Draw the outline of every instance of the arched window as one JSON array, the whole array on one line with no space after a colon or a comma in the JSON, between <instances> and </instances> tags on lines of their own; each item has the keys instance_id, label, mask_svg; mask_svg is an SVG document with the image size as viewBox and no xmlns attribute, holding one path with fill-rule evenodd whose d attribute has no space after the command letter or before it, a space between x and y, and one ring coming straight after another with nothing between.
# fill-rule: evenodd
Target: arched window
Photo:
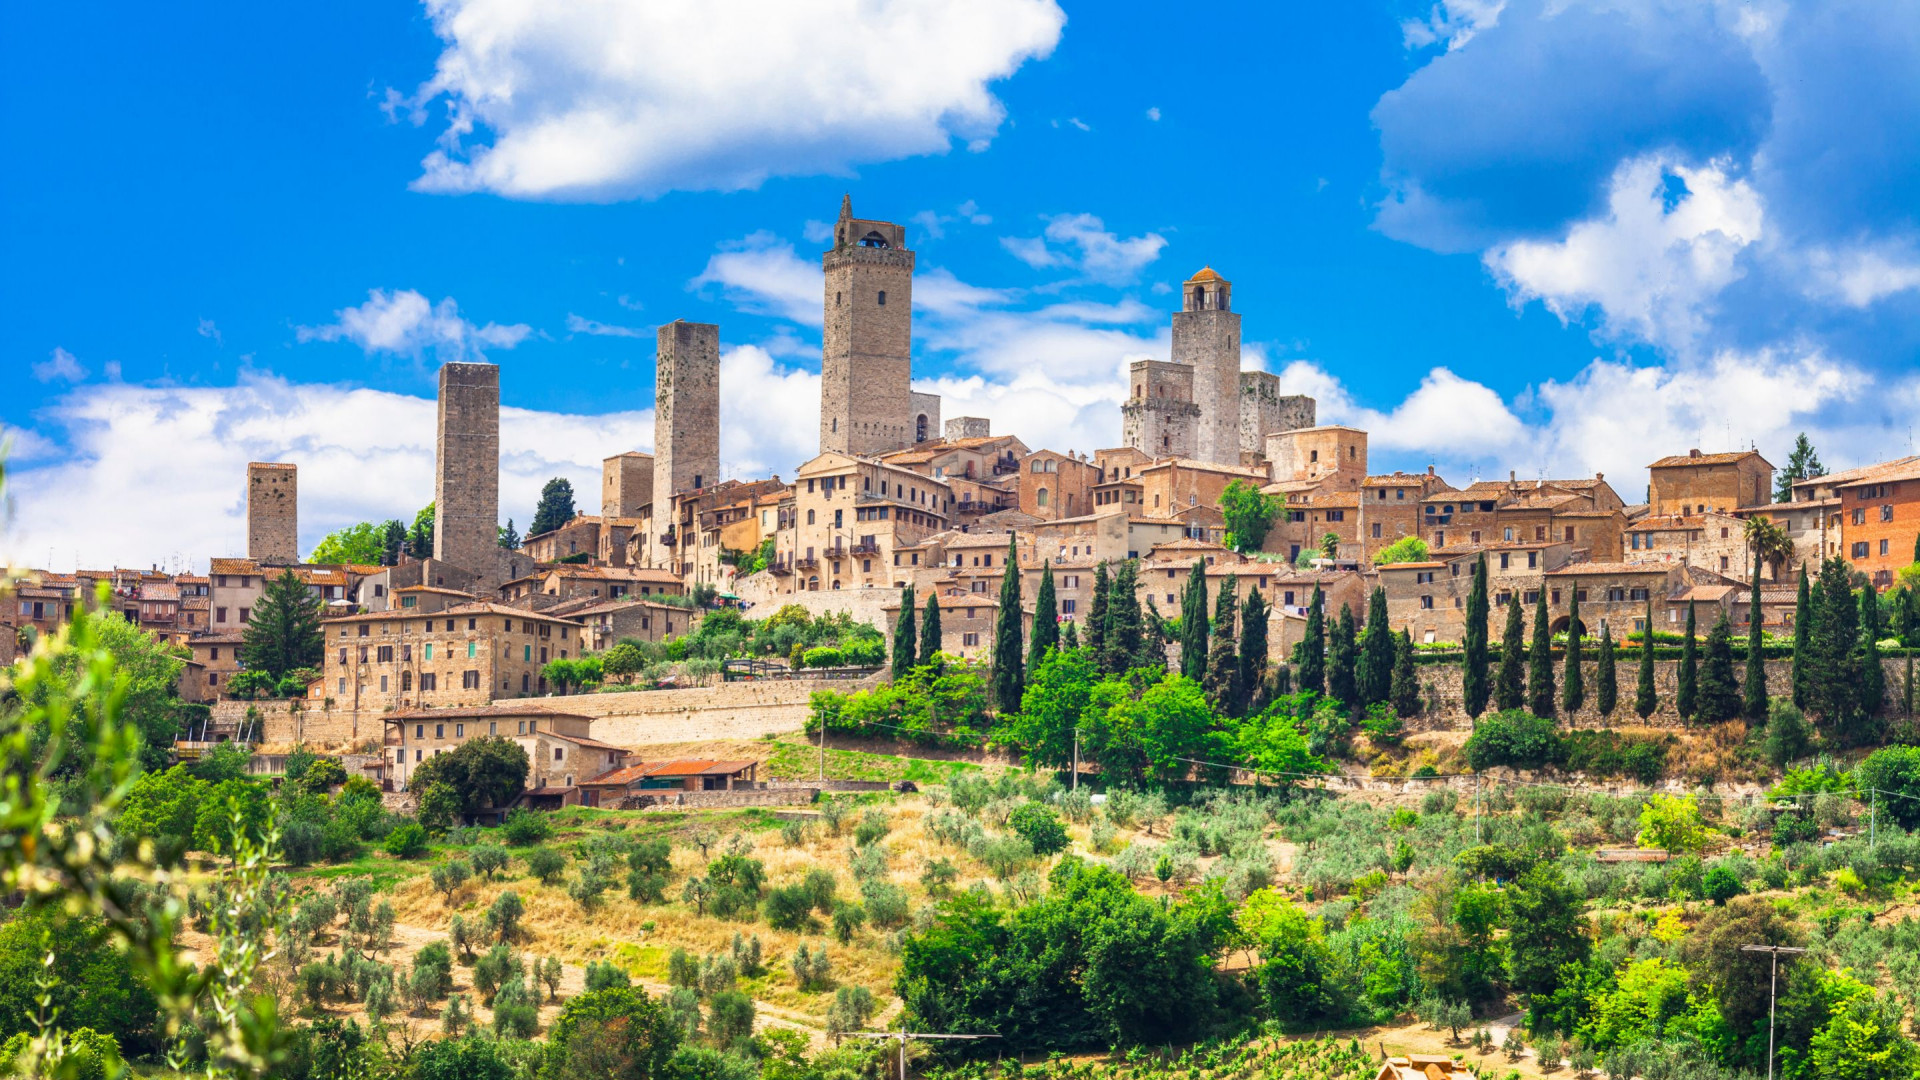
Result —
<instances>
[{"instance_id":1,"label":"arched window","mask_svg":"<svg viewBox=\"0 0 1920 1080\"><path fill-rule=\"evenodd\" d=\"M816 511L810 508L807 512L807 524L812 525L816 523Z\"/></svg>"},{"instance_id":2,"label":"arched window","mask_svg":"<svg viewBox=\"0 0 1920 1080\"><path fill-rule=\"evenodd\" d=\"M1049 491L1045 488L1041 488L1037 490L1036 498L1036 502L1039 507L1047 507L1049 504Z\"/></svg>"},{"instance_id":3,"label":"arched window","mask_svg":"<svg viewBox=\"0 0 1920 1080\"><path fill-rule=\"evenodd\" d=\"M859 240L860 246L872 248L889 248L890 246L886 239L876 230L868 233Z\"/></svg>"},{"instance_id":4,"label":"arched window","mask_svg":"<svg viewBox=\"0 0 1920 1080\"><path fill-rule=\"evenodd\" d=\"M928 418L925 414L921 414L917 417L916 426L916 442L923 442L927 440L929 423Z\"/></svg>"}]
</instances>

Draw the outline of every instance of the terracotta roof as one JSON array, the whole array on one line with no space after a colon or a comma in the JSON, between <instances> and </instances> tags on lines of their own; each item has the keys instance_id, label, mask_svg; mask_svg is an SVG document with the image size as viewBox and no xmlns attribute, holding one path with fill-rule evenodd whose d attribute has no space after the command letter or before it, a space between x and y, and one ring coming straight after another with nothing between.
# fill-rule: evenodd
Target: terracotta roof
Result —
<instances>
[{"instance_id":1,"label":"terracotta roof","mask_svg":"<svg viewBox=\"0 0 1920 1080\"><path fill-rule=\"evenodd\" d=\"M571 735L555 731L542 731L534 734L544 737L550 737L569 742L585 747L613 751L626 752L627 748L582 736ZM531 734L523 737L535 737Z\"/></svg>"},{"instance_id":2,"label":"terracotta roof","mask_svg":"<svg viewBox=\"0 0 1920 1080\"><path fill-rule=\"evenodd\" d=\"M262 573L261 567L251 559L239 558L212 558L210 562L210 573L217 575L252 575Z\"/></svg>"},{"instance_id":3,"label":"terracotta roof","mask_svg":"<svg viewBox=\"0 0 1920 1080\"><path fill-rule=\"evenodd\" d=\"M428 593L469 597L473 599L478 599L472 594L465 591L421 584L400 587L391 590L394 594L407 593Z\"/></svg>"},{"instance_id":4,"label":"terracotta roof","mask_svg":"<svg viewBox=\"0 0 1920 1080\"><path fill-rule=\"evenodd\" d=\"M727 761L694 759L659 762L641 762L613 770L582 782L581 786L624 786L643 779L661 777L725 776L744 771L756 765L754 761Z\"/></svg>"},{"instance_id":5,"label":"terracotta roof","mask_svg":"<svg viewBox=\"0 0 1920 1080\"><path fill-rule=\"evenodd\" d=\"M493 704L495 705L421 709L392 713L383 717L383 723L411 722L425 720L519 717L580 719L591 721L592 717L560 711L537 705Z\"/></svg>"},{"instance_id":6,"label":"terracotta roof","mask_svg":"<svg viewBox=\"0 0 1920 1080\"><path fill-rule=\"evenodd\" d=\"M1903 480L1920 479L1920 459L1902 464L1890 464L1881 468L1871 475L1837 483L1835 487L1849 487L1861 484Z\"/></svg>"},{"instance_id":7,"label":"terracotta roof","mask_svg":"<svg viewBox=\"0 0 1920 1080\"><path fill-rule=\"evenodd\" d=\"M461 615L496 614L521 619L537 619L544 622L574 626L579 625L572 620L550 616L530 609L517 608L491 602L478 602L469 604L459 604L436 612L428 613L393 610L326 617L323 622L329 624L396 619L437 618L444 616Z\"/></svg>"},{"instance_id":8,"label":"terracotta roof","mask_svg":"<svg viewBox=\"0 0 1920 1080\"><path fill-rule=\"evenodd\" d=\"M1729 593L1737 591L1737 587L1730 585L1693 585L1676 596L1669 598L1676 602L1684 602L1690 600L1716 603L1726 597Z\"/></svg>"},{"instance_id":9,"label":"terracotta roof","mask_svg":"<svg viewBox=\"0 0 1920 1080\"><path fill-rule=\"evenodd\" d=\"M1597 574L1658 574L1664 576L1668 569L1668 564L1662 563L1590 562L1571 563L1557 569L1547 571L1549 576L1575 576Z\"/></svg>"},{"instance_id":10,"label":"terracotta roof","mask_svg":"<svg viewBox=\"0 0 1920 1080\"><path fill-rule=\"evenodd\" d=\"M1700 453L1696 451L1686 454L1669 455L1649 464L1648 469L1683 467L1705 465L1720 465L1736 463L1750 457L1759 458L1764 463L1765 459L1760 457L1756 450L1712 453Z\"/></svg>"},{"instance_id":11,"label":"terracotta roof","mask_svg":"<svg viewBox=\"0 0 1920 1080\"><path fill-rule=\"evenodd\" d=\"M178 586L171 584L148 583L141 586L139 599L157 601L172 600L177 601L180 597Z\"/></svg>"},{"instance_id":12,"label":"terracotta roof","mask_svg":"<svg viewBox=\"0 0 1920 1080\"><path fill-rule=\"evenodd\" d=\"M1643 518L1628 526L1625 531L1632 532L1672 531L1683 529L1703 529L1708 527L1704 517L1695 515L1664 515Z\"/></svg>"},{"instance_id":13,"label":"terracotta roof","mask_svg":"<svg viewBox=\"0 0 1920 1080\"><path fill-rule=\"evenodd\" d=\"M1205 282L1224 281L1224 279L1207 264L1186 281L1190 283L1197 282Z\"/></svg>"},{"instance_id":14,"label":"terracotta roof","mask_svg":"<svg viewBox=\"0 0 1920 1080\"><path fill-rule=\"evenodd\" d=\"M1445 561L1431 561L1408 562L1401 562L1376 565L1375 569L1380 572L1408 569L1418 569L1439 568L1448 565Z\"/></svg>"},{"instance_id":15,"label":"terracotta roof","mask_svg":"<svg viewBox=\"0 0 1920 1080\"><path fill-rule=\"evenodd\" d=\"M188 646L238 644L244 642L244 635L236 630L235 632L212 633L194 636L188 639Z\"/></svg>"},{"instance_id":16,"label":"terracotta roof","mask_svg":"<svg viewBox=\"0 0 1920 1080\"><path fill-rule=\"evenodd\" d=\"M1829 473L1819 477L1813 477L1797 481L1792 486L1797 489L1806 486L1830 486L1876 476L1884 472L1911 466L1920 462L1920 455L1916 455Z\"/></svg>"}]
</instances>

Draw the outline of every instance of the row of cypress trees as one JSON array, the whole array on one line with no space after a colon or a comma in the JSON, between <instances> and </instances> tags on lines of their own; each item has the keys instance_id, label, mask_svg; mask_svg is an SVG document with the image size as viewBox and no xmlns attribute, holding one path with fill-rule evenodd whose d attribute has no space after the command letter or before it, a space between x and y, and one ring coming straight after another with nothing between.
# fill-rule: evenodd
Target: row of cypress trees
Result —
<instances>
[{"instance_id":1,"label":"row of cypress trees","mask_svg":"<svg viewBox=\"0 0 1920 1080\"><path fill-rule=\"evenodd\" d=\"M1317 585L1309 603L1303 639L1294 655L1299 688L1325 694L1362 713L1380 702L1390 705L1397 716L1411 716L1419 710L1420 700L1414 665L1414 650L1409 633L1390 628L1384 589L1376 587L1370 595L1365 627L1357 627L1351 608L1343 603L1339 618L1329 627L1326 620L1324 595Z\"/></svg>"}]
</instances>

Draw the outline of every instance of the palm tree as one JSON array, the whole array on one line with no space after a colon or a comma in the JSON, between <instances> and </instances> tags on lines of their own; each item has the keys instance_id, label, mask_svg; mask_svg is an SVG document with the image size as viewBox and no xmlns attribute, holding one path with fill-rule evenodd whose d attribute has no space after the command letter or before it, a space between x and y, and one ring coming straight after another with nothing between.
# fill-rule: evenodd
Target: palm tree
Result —
<instances>
[{"instance_id":1,"label":"palm tree","mask_svg":"<svg viewBox=\"0 0 1920 1080\"><path fill-rule=\"evenodd\" d=\"M1778 582L1783 568L1793 557L1793 544L1785 529L1765 516L1754 516L1747 520L1743 533L1743 537L1750 551L1770 567L1774 581Z\"/></svg>"}]
</instances>

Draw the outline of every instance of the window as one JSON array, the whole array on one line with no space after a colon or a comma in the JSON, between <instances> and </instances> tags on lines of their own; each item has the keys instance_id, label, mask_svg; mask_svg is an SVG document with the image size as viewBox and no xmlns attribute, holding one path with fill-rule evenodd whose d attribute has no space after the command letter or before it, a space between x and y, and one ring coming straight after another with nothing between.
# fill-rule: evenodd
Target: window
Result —
<instances>
[{"instance_id":1,"label":"window","mask_svg":"<svg viewBox=\"0 0 1920 1080\"><path fill-rule=\"evenodd\" d=\"M456 723L455 728L455 738L464 738L464 723Z\"/></svg>"},{"instance_id":2,"label":"window","mask_svg":"<svg viewBox=\"0 0 1920 1080\"><path fill-rule=\"evenodd\" d=\"M1344 520L1344 510L1328 510L1326 514L1326 520L1330 522L1340 521Z\"/></svg>"},{"instance_id":3,"label":"window","mask_svg":"<svg viewBox=\"0 0 1920 1080\"><path fill-rule=\"evenodd\" d=\"M1528 569L1538 568L1539 552L1531 551L1528 554Z\"/></svg>"},{"instance_id":4,"label":"window","mask_svg":"<svg viewBox=\"0 0 1920 1080\"><path fill-rule=\"evenodd\" d=\"M1371 527L1371 537L1377 539L1382 538L1382 527L1380 523L1374 523Z\"/></svg>"},{"instance_id":5,"label":"window","mask_svg":"<svg viewBox=\"0 0 1920 1080\"><path fill-rule=\"evenodd\" d=\"M1649 590L1645 588L1633 588L1629 590L1629 599L1633 601L1645 602L1649 597ZM1645 628L1641 625L1639 628Z\"/></svg>"},{"instance_id":6,"label":"window","mask_svg":"<svg viewBox=\"0 0 1920 1080\"><path fill-rule=\"evenodd\" d=\"M468 658L474 658L477 654L477 643L470 640L467 644L468 648L467 653Z\"/></svg>"},{"instance_id":7,"label":"window","mask_svg":"<svg viewBox=\"0 0 1920 1080\"><path fill-rule=\"evenodd\" d=\"M1864 507L1854 507L1851 512L1851 520L1853 525L1864 525L1866 521L1866 512ZM242 621L245 621L244 610L243 611Z\"/></svg>"},{"instance_id":8,"label":"window","mask_svg":"<svg viewBox=\"0 0 1920 1080\"><path fill-rule=\"evenodd\" d=\"M1886 556L1889 554L1889 540L1884 538L1879 541L1879 555ZM1727 560L1723 557L1723 563Z\"/></svg>"},{"instance_id":9,"label":"window","mask_svg":"<svg viewBox=\"0 0 1920 1080\"><path fill-rule=\"evenodd\" d=\"M1570 526L1565 528L1564 536L1564 540L1569 543L1573 542L1575 538L1574 528Z\"/></svg>"},{"instance_id":10,"label":"window","mask_svg":"<svg viewBox=\"0 0 1920 1080\"><path fill-rule=\"evenodd\" d=\"M340 647L338 654L338 663L344 665L348 663L348 651L346 647Z\"/></svg>"},{"instance_id":11,"label":"window","mask_svg":"<svg viewBox=\"0 0 1920 1080\"><path fill-rule=\"evenodd\" d=\"M1550 604L1557 606L1561 603L1561 593L1559 589L1555 589L1550 591Z\"/></svg>"},{"instance_id":12,"label":"window","mask_svg":"<svg viewBox=\"0 0 1920 1080\"><path fill-rule=\"evenodd\" d=\"M1071 615L1076 613L1077 609L1077 600L1072 598L1068 598L1060 601L1060 610L1062 614Z\"/></svg>"},{"instance_id":13,"label":"window","mask_svg":"<svg viewBox=\"0 0 1920 1080\"><path fill-rule=\"evenodd\" d=\"M1420 571L1416 573L1416 584L1432 584L1436 575L1431 571Z\"/></svg>"},{"instance_id":14,"label":"window","mask_svg":"<svg viewBox=\"0 0 1920 1080\"><path fill-rule=\"evenodd\" d=\"M878 306L885 306L887 299L886 293L883 289L877 292L877 300Z\"/></svg>"},{"instance_id":15,"label":"window","mask_svg":"<svg viewBox=\"0 0 1920 1080\"><path fill-rule=\"evenodd\" d=\"M402 692L409 692L412 688L412 673L404 670L401 674L401 688Z\"/></svg>"},{"instance_id":16,"label":"window","mask_svg":"<svg viewBox=\"0 0 1920 1080\"><path fill-rule=\"evenodd\" d=\"M420 688L422 692L437 691L437 674L433 673L422 673L420 680Z\"/></svg>"},{"instance_id":17,"label":"window","mask_svg":"<svg viewBox=\"0 0 1920 1080\"><path fill-rule=\"evenodd\" d=\"M242 606L239 610L239 622L244 624L250 622L250 608Z\"/></svg>"},{"instance_id":18,"label":"window","mask_svg":"<svg viewBox=\"0 0 1920 1080\"><path fill-rule=\"evenodd\" d=\"M523 663L532 661L532 645L523 645Z\"/></svg>"},{"instance_id":19,"label":"window","mask_svg":"<svg viewBox=\"0 0 1920 1080\"><path fill-rule=\"evenodd\" d=\"M376 661L384 663L391 663L394 659L394 647L390 645L377 646L376 653Z\"/></svg>"},{"instance_id":20,"label":"window","mask_svg":"<svg viewBox=\"0 0 1920 1080\"><path fill-rule=\"evenodd\" d=\"M966 633L962 635L962 643L964 647L974 647L979 645L979 633Z\"/></svg>"},{"instance_id":21,"label":"window","mask_svg":"<svg viewBox=\"0 0 1920 1080\"><path fill-rule=\"evenodd\" d=\"M1503 530L1503 542L1512 542L1514 539L1514 530L1512 527L1508 527Z\"/></svg>"},{"instance_id":22,"label":"window","mask_svg":"<svg viewBox=\"0 0 1920 1080\"><path fill-rule=\"evenodd\" d=\"M564 747L556 746L553 751L553 760L557 762L564 760Z\"/></svg>"},{"instance_id":23,"label":"window","mask_svg":"<svg viewBox=\"0 0 1920 1080\"><path fill-rule=\"evenodd\" d=\"M1720 569L1723 573L1729 569L1729 557L1724 555L1719 557Z\"/></svg>"},{"instance_id":24,"label":"window","mask_svg":"<svg viewBox=\"0 0 1920 1080\"><path fill-rule=\"evenodd\" d=\"M1869 550L1868 542L1863 541L1852 544L1851 554L1853 558L1864 558L1868 556Z\"/></svg>"},{"instance_id":25,"label":"window","mask_svg":"<svg viewBox=\"0 0 1920 1080\"><path fill-rule=\"evenodd\" d=\"M433 658L433 646L431 643L423 644L423 659L430 662ZM410 646L407 646L406 648L410 649Z\"/></svg>"},{"instance_id":26,"label":"window","mask_svg":"<svg viewBox=\"0 0 1920 1080\"><path fill-rule=\"evenodd\" d=\"M1420 605L1423 610L1432 610L1434 607L1433 597L1430 595L1422 595L1420 598Z\"/></svg>"},{"instance_id":27,"label":"window","mask_svg":"<svg viewBox=\"0 0 1920 1080\"><path fill-rule=\"evenodd\" d=\"M1499 554L1499 568L1505 570L1510 568L1510 554L1504 552Z\"/></svg>"},{"instance_id":28,"label":"window","mask_svg":"<svg viewBox=\"0 0 1920 1080\"><path fill-rule=\"evenodd\" d=\"M462 689L479 689L481 686L479 671L471 669L463 672L462 677Z\"/></svg>"},{"instance_id":29,"label":"window","mask_svg":"<svg viewBox=\"0 0 1920 1080\"><path fill-rule=\"evenodd\" d=\"M223 623L227 621L227 608L223 606L215 608L216 617L215 621Z\"/></svg>"},{"instance_id":30,"label":"window","mask_svg":"<svg viewBox=\"0 0 1920 1080\"><path fill-rule=\"evenodd\" d=\"M1891 504L1883 504L1880 508L1880 522L1890 522L1894 520L1893 507Z\"/></svg>"}]
</instances>

